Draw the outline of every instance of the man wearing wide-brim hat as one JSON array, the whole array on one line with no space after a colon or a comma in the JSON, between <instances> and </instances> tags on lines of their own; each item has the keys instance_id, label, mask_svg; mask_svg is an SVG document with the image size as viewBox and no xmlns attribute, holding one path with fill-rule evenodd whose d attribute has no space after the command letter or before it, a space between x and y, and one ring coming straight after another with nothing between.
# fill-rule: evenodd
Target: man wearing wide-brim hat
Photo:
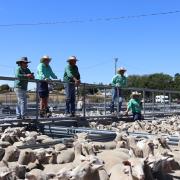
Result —
<instances>
[{"instance_id":1,"label":"man wearing wide-brim hat","mask_svg":"<svg viewBox=\"0 0 180 180\"><path fill-rule=\"evenodd\" d=\"M47 80L50 80L50 78L57 79L57 77L53 71L49 64L52 58L50 58L47 54L40 59L40 64L38 65L37 72L37 79L41 80L38 84L38 91L40 99L40 117L49 116L50 114L48 106L48 101L49 93L48 84Z\"/></svg>"},{"instance_id":2,"label":"man wearing wide-brim hat","mask_svg":"<svg viewBox=\"0 0 180 180\"><path fill-rule=\"evenodd\" d=\"M18 103L17 101L16 112L17 119L25 119L27 114L27 93L28 81L29 79L33 79L34 77L33 73L31 73L30 69L28 67L28 63L31 63L29 62L27 57L23 57L17 61L16 62L16 63L18 66L16 70L16 72L15 77L19 79L15 80L15 89L14 89L17 97Z\"/></svg>"},{"instance_id":3,"label":"man wearing wide-brim hat","mask_svg":"<svg viewBox=\"0 0 180 180\"><path fill-rule=\"evenodd\" d=\"M78 61L76 57L77 56L70 56L67 60L68 64L65 69L64 74L63 80L65 83L66 101L66 108L65 113L70 116L73 117L75 116L75 86L78 86L80 83L80 74L77 66L76 63Z\"/></svg>"},{"instance_id":4,"label":"man wearing wide-brim hat","mask_svg":"<svg viewBox=\"0 0 180 180\"><path fill-rule=\"evenodd\" d=\"M142 118L141 114L142 104L140 100L141 93L140 93L136 91L132 92L130 96L131 98L128 103L126 113L124 114L128 115L128 113L131 109L133 116L133 120L141 120Z\"/></svg>"},{"instance_id":5,"label":"man wearing wide-brim hat","mask_svg":"<svg viewBox=\"0 0 180 180\"><path fill-rule=\"evenodd\" d=\"M118 68L117 73L112 79L111 85L113 86L112 91L112 99L110 107L110 110L111 114L114 114L114 106L116 101L116 99L118 103L117 103L119 107L119 113L121 110L123 96L122 98L122 88L126 86L127 82L127 79L124 74L126 71L127 70L123 67L119 67L121 68ZM119 100L118 98L119 96Z\"/></svg>"}]
</instances>

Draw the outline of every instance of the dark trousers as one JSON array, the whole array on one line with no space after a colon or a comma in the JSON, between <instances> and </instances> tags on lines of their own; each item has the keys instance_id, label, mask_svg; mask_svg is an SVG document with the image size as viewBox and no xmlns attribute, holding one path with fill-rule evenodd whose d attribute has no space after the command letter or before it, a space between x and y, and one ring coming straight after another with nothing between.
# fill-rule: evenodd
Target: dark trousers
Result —
<instances>
[{"instance_id":1,"label":"dark trousers","mask_svg":"<svg viewBox=\"0 0 180 180\"><path fill-rule=\"evenodd\" d=\"M116 100L119 106L119 113L121 111L122 101L122 92L120 88L116 87L115 86L112 90L112 99L110 107L110 111L111 113L114 112L114 107ZM119 100L118 98L119 96Z\"/></svg>"},{"instance_id":2,"label":"dark trousers","mask_svg":"<svg viewBox=\"0 0 180 180\"><path fill-rule=\"evenodd\" d=\"M66 99L66 108L65 112L68 113L75 113L75 99L76 101L75 94L75 85L71 83L67 83L63 86L65 87Z\"/></svg>"},{"instance_id":3,"label":"dark trousers","mask_svg":"<svg viewBox=\"0 0 180 180\"><path fill-rule=\"evenodd\" d=\"M139 120L143 119L142 118L141 113L133 113L133 119L134 121Z\"/></svg>"}]
</instances>

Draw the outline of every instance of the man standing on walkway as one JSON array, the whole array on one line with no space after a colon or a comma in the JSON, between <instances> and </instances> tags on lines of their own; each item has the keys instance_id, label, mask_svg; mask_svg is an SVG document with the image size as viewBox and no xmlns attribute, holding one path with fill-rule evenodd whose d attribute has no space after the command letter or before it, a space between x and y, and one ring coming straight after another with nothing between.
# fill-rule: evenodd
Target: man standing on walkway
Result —
<instances>
[{"instance_id":1,"label":"man standing on walkway","mask_svg":"<svg viewBox=\"0 0 180 180\"><path fill-rule=\"evenodd\" d=\"M75 115L75 86L78 86L80 83L80 74L78 68L76 64L77 60L76 56L70 56L67 61L68 63L68 65L66 66L63 79L65 83L66 102L66 108L65 113L71 117L74 117Z\"/></svg>"},{"instance_id":2,"label":"man standing on walkway","mask_svg":"<svg viewBox=\"0 0 180 180\"><path fill-rule=\"evenodd\" d=\"M31 63L29 62L27 57L22 57L20 60L16 61L16 63L18 66L16 70L16 72L15 77L19 79L15 80L15 90L14 88L17 97L18 103L17 101L16 111L16 115L17 119L25 119L27 108L27 94L28 80L30 79L34 79L34 75L31 72L28 67L28 63Z\"/></svg>"},{"instance_id":3,"label":"man standing on walkway","mask_svg":"<svg viewBox=\"0 0 180 180\"><path fill-rule=\"evenodd\" d=\"M51 59L49 56L45 55L40 60L40 64L38 65L37 72L37 79L41 80L38 83L38 91L40 99L40 117L49 117L50 115L48 104L49 92L48 84L48 80L50 80L50 78L57 79L57 77L54 73L50 65Z\"/></svg>"},{"instance_id":4,"label":"man standing on walkway","mask_svg":"<svg viewBox=\"0 0 180 180\"><path fill-rule=\"evenodd\" d=\"M113 86L112 91L112 99L110 107L110 110L111 114L114 114L114 105L116 101L117 100L119 107L119 112L121 111L122 101L122 90L121 88L125 87L127 83L127 79L124 75L124 74L126 71L126 69L122 67L117 70L117 74L113 77L111 84ZM119 100L118 98L119 96Z\"/></svg>"}]
</instances>

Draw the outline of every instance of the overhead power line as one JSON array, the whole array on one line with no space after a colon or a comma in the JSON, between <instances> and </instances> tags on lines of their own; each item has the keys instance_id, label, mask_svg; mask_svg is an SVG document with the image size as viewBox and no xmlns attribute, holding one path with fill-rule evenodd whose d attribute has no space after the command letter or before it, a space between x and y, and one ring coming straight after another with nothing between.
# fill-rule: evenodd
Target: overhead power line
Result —
<instances>
[{"instance_id":1,"label":"overhead power line","mask_svg":"<svg viewBox=\"0 0 180 180\"><path fill-rule=\"evenodd\" d=\"M145 14L135 15L123 16L117 17L113 17L99 18L95 18L83 20L72 20L56 21L43 22L29 23L22 23L6 24L0 24L0 27L5 27L22 26L33 26L50 25L64 24L79 23L93 22L104 21L118 21L123 19L127 19L140 18L152 16L167 15L180 13L180 10L177 10L175 11L162 12L156 13Z\"/></svg>"}]
</instances>

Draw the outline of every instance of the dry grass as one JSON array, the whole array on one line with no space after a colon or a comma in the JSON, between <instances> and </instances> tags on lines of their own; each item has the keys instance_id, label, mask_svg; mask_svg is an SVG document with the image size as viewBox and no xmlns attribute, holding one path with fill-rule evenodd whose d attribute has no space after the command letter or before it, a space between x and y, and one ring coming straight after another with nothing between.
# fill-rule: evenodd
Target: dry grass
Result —
<instances>
[{"instance_id":1,"label":"dry grass","mask_svg":"<svg viewBox=\"0 0 180 180\"><path fill-rule=\"evenodd\" d=\"M12 103L16 103L17 101L16 95L15 92L9 92L1 94L0 95L0 104L5 103L7 104ZM65 95L62 93L56 92L52 92L54 93L50 93L49 98L49 102L54 103L60 103L65 102ZM104 96L100 95L87 95L86 97L86 101L90 103L103 103L104 101ZM36 93L32 92L28 92L28 102L35 102L36 100ZM77 98L78 100L78 97ZM109 101L109 98L108 99Z\"/></svg>"}]
</instances>

